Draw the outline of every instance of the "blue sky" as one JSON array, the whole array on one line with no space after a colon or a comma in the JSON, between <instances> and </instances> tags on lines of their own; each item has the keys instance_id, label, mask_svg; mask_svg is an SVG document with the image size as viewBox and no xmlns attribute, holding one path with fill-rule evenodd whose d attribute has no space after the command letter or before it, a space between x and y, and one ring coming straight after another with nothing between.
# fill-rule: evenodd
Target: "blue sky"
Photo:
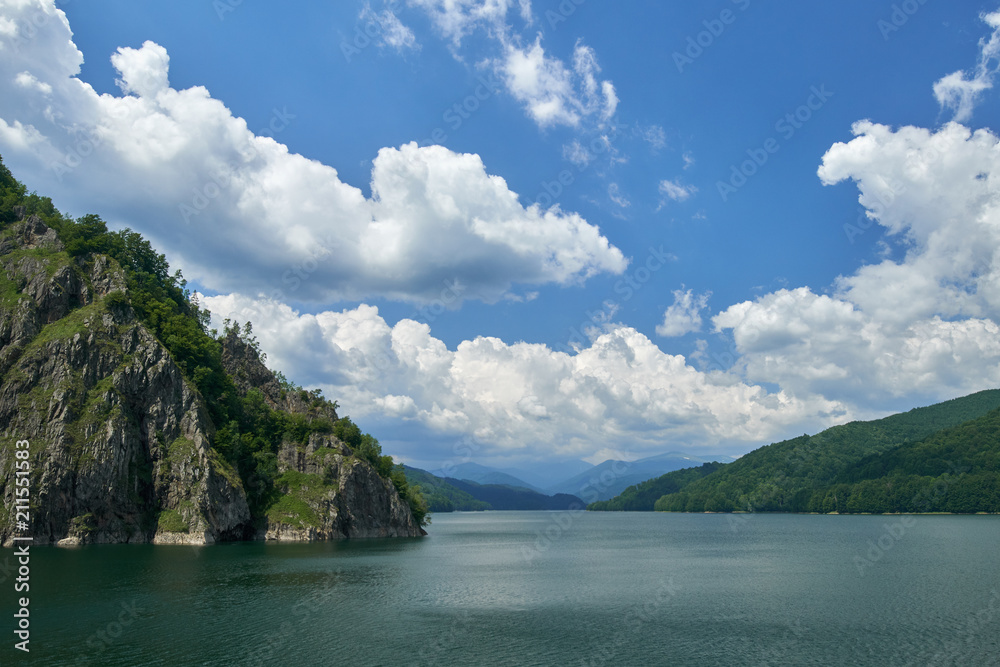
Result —
<instances>
[{"instance_id":1,"label":"blue sky","mask_svg":"<svg viewBox=\"0 0 1000 667\"><path fill-rule=\"evenodd\" d=\"M74 216L98 211L115 227L129 225L149 237L194 283L215 315L252 319L271 364L302 384L320 387L397 456L427 468L466 458L498 465L573 458L638 457L673 450L738 454L772 440L960 395L1000 384L993 250L997 245L996 135L997 4L985 2L660 2L412 0L264 5L231 0L170 3L0 1L0 155L17 176Z\"/></svg>"}]
</instances>

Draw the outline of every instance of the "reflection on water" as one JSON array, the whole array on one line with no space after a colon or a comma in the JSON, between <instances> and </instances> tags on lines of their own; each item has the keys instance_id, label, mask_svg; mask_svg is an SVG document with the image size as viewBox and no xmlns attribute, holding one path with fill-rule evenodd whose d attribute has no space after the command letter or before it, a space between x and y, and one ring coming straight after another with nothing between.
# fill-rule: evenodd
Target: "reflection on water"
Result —
<instances>
[{"instance_id":1,"label":"reflection on water","mask_svg":"<svg viewBox=\"0 0 1000 667\"><path fill-rule=\"evenodd\" d=\"M324 665L328 664L649 665L991 665L1000 653L1000 570L995 566L1000 540L1000 517L921 516L868 567L859 569L856 561L884 534L893 518L759 515L736 521L727 515L581 514L494 512L435 516L428 538L309 544L238 543L205 547L112 545L70 550L40 547L32 552L32 663L50 665ZM0 663L13 658L11 646L0 648ZM12 592L2 599L13 614Z\"/></svg>"}]
</instances>

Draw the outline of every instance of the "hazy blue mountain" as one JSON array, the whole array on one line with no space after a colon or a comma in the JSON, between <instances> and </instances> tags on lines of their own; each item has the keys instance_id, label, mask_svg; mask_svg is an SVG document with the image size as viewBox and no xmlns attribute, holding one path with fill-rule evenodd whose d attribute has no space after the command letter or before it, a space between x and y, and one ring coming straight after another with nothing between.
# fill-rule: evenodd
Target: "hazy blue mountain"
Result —
<instances>
[{"instance_id":1,"label":"hazy blue mountain","mask_svg":"<svg viewBox=\"0 0 1000 667\"><path fill-rule=\"evenodd\" d=\"M478 500L488 503L495 510L550 510L583 509L585 505L580 498L569 494L563 494L547 495L519 487L512 487L492 484L484 485L473 482L451 478L446 478L447 483L467 493Z\"/></svg>"},{"instance_id":2,"label":"hazy blue mountain","mask_svg":"<svg viewBox=\"0 0 1000 667\"><path fill-rule=\"evenodd\" d=\"M595 467L591 464L578 459L555 462L547 462L531 466L525 465L515 468L502 468L498 470L530 483L540 490L545 490L560 482Z\"/></svg>"},{"instance_id":3,"label":"hazy blue mountain","mask_svg":"<svg viewBox=\"0 0 1000 667\"><path fill-rule=\"evenodd\" d=\"M550 493L564 493L576 495L590 502L613 498L629 487L680 469L695 467L711 461L729 462L734 458L726 456L718 456L710 458L679 452L670 452L629 462L614 460L605 461L546 489Z\"/></svg>"},{"instance_id":4,"label":"hazy blue mountain","mask_svg":"<svg viewBox=\"0 0 1000 667\"><path fill-rule=\"evenodd\" d=\"M490 505L475 498L463 490L448 483L445 479L438 477L427 471L403 465L409 483L420 487L421 492L427 503L430 512L477 511L491 509Z\"/></svg>"},{"instance_id":5,"label":"hazy blue mountain","mask_svg":"<svg viewBox=\"0 0 1000 667\"><path fill-rule=\"evenodd\" d=\"M489 484L525 488L543 494L543 490L517 477L494 468L471 462L467 462L432 471L431 474L441 478L453 478L483 484Z\"/></svg>"}]
</instances>

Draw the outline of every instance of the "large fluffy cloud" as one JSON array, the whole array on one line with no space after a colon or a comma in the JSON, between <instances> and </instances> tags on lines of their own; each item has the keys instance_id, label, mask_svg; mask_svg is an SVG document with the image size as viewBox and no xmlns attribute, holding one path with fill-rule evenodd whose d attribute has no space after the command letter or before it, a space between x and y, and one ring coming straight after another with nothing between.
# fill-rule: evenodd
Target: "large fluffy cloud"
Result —
<instances>
[{"instance_id":1,"label":"large fluffy cloud","mask_svg":"<svg viewBox=\"0 0 1000 667\"><path fill-rule=\"evenodd\" d=\"M820 295L807 288L780 291L728 308L713 319L718 330L731 330L749 381L777 383L793 395L818 393L827 397L880 406L899 396L942 398L1000 385L1000 217L1000 138L985 129L975 132L952 122L936 132L914 127L894 129L864 121L854 126L855 140L834 145L825 156L818 174L826 185L853 179L869 216L900 249L902 257L864 266L853 274L839 278L829 295Z\"/></svg>"},{"instance_id":2,"label":"large fluffy cloud","mask_svg":"<svg viewBox=\"0 0 1000 667\"><path fill-rule=\"evenodd\" d=\"M844 225L849 241L872 225L883 231L893 256L839 278L826 296L804 288L780 291L730 307L713 318L717 330L731 332L748 381L775 383L793 395L814 393L875 409L892 404L893 397L940 399L1000 385L1000 139L987 129L974 131L953 121L936 131L914 127L893 128L863 120L853 126L854 139L829 148L817 173L825 185L854 181L870 220L868 225ZM981 17L994 31L980 42L980 58L971 75L957 71L934 84L935 97L960 120L969 119L979 95L991 87L1000 62L1000 11Z\"/></svg>"},{"instance_id":3,"label":"large fluffy cloud","mask_svg":"<svg viewBox=\"0 0 1000 667\"><path fill-rule=\"evenodd\" d=\"M64 206L97 207L111 219L143 220L143 230L193 277L212 289L263 293L296 300L360 299L376 296L417 301L431 300L447 285L460 284L459 298L493 301L509 294L516 284L575 284L598 272L620 273L627 264L620 251L580 216L555 208L523 207L502 178L489 174L478 156L410 144L381 150L373 163L370 200L358 188L340 180L334 168L292 153L270 137L295 119L287 110L276 110L267 132L256 134L202 87L179 90L169 87L167 50L149 41L139 49L121 48L112 58L124 96L100 95L77 77L82 62L64 14L49 0L0 4L5 26L0 36L0 148L14 172L29 182L59 182L50 190Z\"/></svg>"},{"instance_id":4,"label":"large fluffy cloud","mask_svg":"<svg viewBox=\"0 0 1000 667\"><path fill-rule=\"evenodd\" d=\"M271 365L306 384L323 387L327 395L337 397L346 412L365 421L401 421L421 427L438 436L399 453L431 459L448 457L451 437L474 436L482 443L481 457L502 457L517 453L535 456L589 457L602 450L627 450L636 455L660 453L667 448L694 450L767 440L808 422L828 423L848 417L842 405L814 397L798 398L745 384L726 372L703 373L688 365L683 356L665 354L643 335L630 327L612 327L574 355L555 351L541 344L509 343L483 336L449 349L422 323L404 319L391 327L371 305L340 312L301 314L280 303L232 295L205 299L215 317L251 321Z\"/></svg>"}]
</instances>

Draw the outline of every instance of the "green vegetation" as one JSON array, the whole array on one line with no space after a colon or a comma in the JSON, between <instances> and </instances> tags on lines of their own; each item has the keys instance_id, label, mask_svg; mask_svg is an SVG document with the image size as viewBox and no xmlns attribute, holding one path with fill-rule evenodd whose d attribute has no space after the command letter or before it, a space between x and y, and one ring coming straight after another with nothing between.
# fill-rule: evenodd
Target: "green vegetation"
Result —
<instances>
[{"instance_id":1,"label":"green vegetation","mask_svg":"<svg viewBox=\"0 0 1000 667\"><path fill-rule=\"evenodd\" d=\"M73 518L70 523L71 527L70 532L77 535L87 535L95 529L94 522L94 518L92 513L86 513L86 514L79 516Z\"/></svg>"},{"instance_id":2,"label":"green vegetation","mask_svg":"<svg viewBox=\"0 0 1000 667\"><path fill-rule=\"evenodd\" d=\"M425 471L415 468L405 467L406 477L414 483L419 485L425 497L429 512L478 511L493 509L489 503L478 500L472 495Z\"/></svg>"},{"instance_id":3,"label":"green vegetation","mask_svg":"<svg viewBox=\"0 0 1000 667\"><path fill-rule=\"evenodd\" d=\"M99 318L104 311L103 302L97 302L74 310L64 317L43 327L41 331L31 342L28 349L36 349L54 340L66 340L71 338L76 334L84 335L88 332L87 323L92 321L95 317Z\"/></svg>"},{"instance_id":4,"label":"green vegetation","mask_svg":"<svg viewBox=\"0 0 1000 667\"><path fill-rule=\"evenodd\" d=\"M128 293L114 292L101 301L72 311L69 316L47 326L33 344L69 337L86 329L83 322L110 309L131 308L139 320L160 340L184 375L201 393L217 430L211 445L228 465L220 470L224 476L237 475L247 492L251 512L259 518L280 500L275 486L278 476L277 454L283 441L305 443L313 433L333 434L348 444L358 457L370 463L382 477L393 482L410 506L416 520L426 523L426 507L419 490L396 478L392 457L383 455L377 439L363 432L346 416L334 422L323 417L289 413L268 407L260 390L252 389L242 398L222 365L222 340L232 333L260 353L249 322L242 326L226 321L223 333L208 328L211 314L194 300L180 271L171 274L164 255L156 252L141 235L129 229L110 233L101 217L91 214L74 220L57 211L49 198L28 192L0 161L0 236L20 217L35 215L55 231L65 246L65 252L27 251L49 259L49 266L91 267L97 254L107 255L123 269ZM279 377L282 391L298 391L317 413L336 414L337 403L325 400L319 391L308 392ZM5 304L20 297L16 286L0 269L0 296ZM175 455L176 442L170 445L170 457Z\"/></svg>"},{"instance_id":5,"label":"green vegetation","mask_svg":"<svg viewBox=\"0 0 1000 667\"><path fill-rule=\"evenodd\" d=\"M990 390L871 422L855 422L826 430L818 435L801 437L763 447L697 481L662 496L653 504L657 511L874 512L950 511L955 512L1000 511L998 472L1000 444L1000 390Z\"/></svg>"},{"instance_id":6,"label":"green vegetation","mask_svg":"<svg viewBox=\"0 0 1000 667\"><path fill-rule=\"evenodd\" d=\"M319 517L313 509L303 500L291 494L279 497L266 511L266 515L272 523L283 523L299 529L303 529L311 527L315 528L321 525Z\"/></svg>"},{"instance_id":7,"label":"green vegetation","mask_svg":"<svg viewBox=\"0 0 1000 667\"><path fill-rule=\"evenodd\" d=\"M176 510L165 510L159 514L158 523L158 530L166 532L181 533L188 533L190 529L189 525L184 519L180 512Z\"/></svg>"},{"instance_id":8,"label":"green vegetation","mask_svg":"<svg viewBox=\"0 0 1000 667\"><path fill-rule=\"evenodd\" d=\"M586 509L594 511L653 511L655 502L663 496L680 491L690 484L720 469L726 464L711 462L698 467L682 469L668 473L660 477L627 488L620 495L606 501L598 501L590 504Z\"/></svg>"},{"instance_id":9,"label":"green vegetation","mask_svg":"<svg viewBox=\"0 0 1000 667\"><path fill-rule=\"evenodd\" d=\"M280 496L267 510L267 515L272 521L284 523L300 529L311 527L319 528L322 522L314 507L321 504L325 498L330 497L337 491L336 485L326 483L322 476L306 474L289 470L275 480L275 488L280 491Z\"/></svg>"}]
</instances>

